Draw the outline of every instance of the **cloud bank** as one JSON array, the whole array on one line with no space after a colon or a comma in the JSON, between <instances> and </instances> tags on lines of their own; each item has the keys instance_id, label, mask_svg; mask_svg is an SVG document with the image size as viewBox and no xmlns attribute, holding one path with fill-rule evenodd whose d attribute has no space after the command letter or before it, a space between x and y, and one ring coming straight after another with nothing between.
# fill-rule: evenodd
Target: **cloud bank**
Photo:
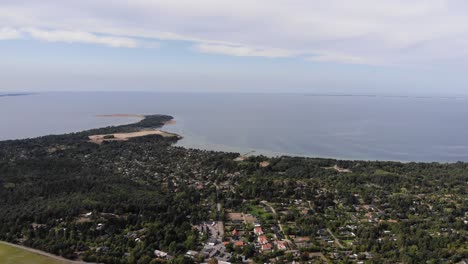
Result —
<instances>
[{"instance_id":1,"label":"cloud bank","mask_svg":"<svg viewBox=\"0 0 468 264\"><path fill-rule=\"evenodd\" d=\"M145 42L156 42L168 40L187 41L196 52L239 56L275 58L298 57L311 61L341 63L381 65L436 62L440 61L468 59L468 2L460 0L333 0L321 1L299 0L197 0L135 0L131 1L117 0L66 0L3 0L0 6L0 41L25 37L54 42L85 43L117 47L133 48L143 46Z\"/></svg>"}]
</instances>

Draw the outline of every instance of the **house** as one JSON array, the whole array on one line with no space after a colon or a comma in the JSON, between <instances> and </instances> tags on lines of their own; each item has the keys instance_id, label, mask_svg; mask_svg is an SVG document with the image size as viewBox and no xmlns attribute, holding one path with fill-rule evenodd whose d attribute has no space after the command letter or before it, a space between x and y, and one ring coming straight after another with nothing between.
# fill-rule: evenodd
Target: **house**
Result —
<instances>
[{"instance_id":1,"label":"house","mask_svg":"<svg viewBox=\"0 0 468 264\"><path fill-rule=\"evenodd\" d=\"M260 236L258 238L258 243L261 244L267 244L268 242L268 240L266 236L264 235Z\"/></svg>"},{"instance_id":2,"label":"house","mask_svg":"<svg viewBox=\"0 0 468 264\"><path fill-rule=\"evenodd\" d=\"M234 237L238 237L239 235L239 231L236 229L235 228L232 232L232 236Z\"/></svg>"},{"instance_id":3,"label":"house","mask_svg":"<svg viewBox=\"0 0 468 264\"><path fill-rule=\"evenodd\" d=\"M157 257L162 258L166 258L168 255L168 253L158 250L155 250L154 253Z\"/></svg>"},{"instance_id":4,"label":"house","mask_svg":"<svg viewBox=\"0 0 468 264\"><path fill-rule=\"evenodd\" d=\"M244 246L244 242L242 241L236 241L234 244L235 247L243 247Z\"/></svg>"},{"instance_id":5,"label":"house","mask_svg":"<svg viewBox=\"0 0 468 264\"><path fill-rule=\"evenodd\" d=\"M282 251L287 249L285 241L275 241L275 242L277 249Z\"/></svg>"},{"instance_id":6,"label":"house","mask_svg":"<svg viewBox=\"0 0 468 264\"><path fill-rule=\"evenodd\" d=\"M264 234L262 228L260 227L255 227L254 230L254 234L258 236L262 235Z\"/></svg>"},{"instance_id":7,"label":"house","mask_svg":"<svg viewBox=\"0 0 468 264\"><path fill-rule=\"evenodd\" d=\"M294 242L297 246L299 248L305 248L310 246L311 245L310 240L310 238L308 237L296 237L295 239L294 237Z\"/></svg>"},{"instance_id":8,"label":"house","mask_svg":"<svg viewBox=\"0 0 468 264\"><path fill-rule=\"evenodd\" d=\"M264 243L261 247L261 250L264 252L273 250L272 249L272 245L269 243L265 244Z\"/></svg>"},{"instance_id":9,"label":"house","mask_svg":"<svg viewBox=\"0 0 468 264\"><path fill-rule=\"evenodd\" d=\"M195 258L199 253L199 252L191 250L187 251L185 255L186 257Z\"/></svg>"}]
</instances>

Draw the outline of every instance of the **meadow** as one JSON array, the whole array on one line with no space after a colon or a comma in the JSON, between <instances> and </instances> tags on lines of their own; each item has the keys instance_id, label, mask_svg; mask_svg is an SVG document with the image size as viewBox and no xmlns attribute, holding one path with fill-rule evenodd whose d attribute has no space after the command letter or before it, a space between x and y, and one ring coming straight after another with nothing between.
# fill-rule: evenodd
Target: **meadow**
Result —
<instances>
[{"instance_id":1,"label":"meadow","mask_svg":"<svg viewBox=\"0 0 468 264\"><path fill-rule=\"evenodd\" d=\"M25 249L19 248L6 244L0 243L0 262L3 264L69 264L74 262L69 261L56 259L43 255L29 251Z\"/></svg>"}]
</instances>

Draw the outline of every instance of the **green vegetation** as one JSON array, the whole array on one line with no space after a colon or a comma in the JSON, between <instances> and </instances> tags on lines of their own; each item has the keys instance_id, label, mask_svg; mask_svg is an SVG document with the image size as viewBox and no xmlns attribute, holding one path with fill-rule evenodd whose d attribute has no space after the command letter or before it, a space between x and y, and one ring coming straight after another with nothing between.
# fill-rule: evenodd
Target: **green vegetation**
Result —
<instances>
[{"instance_id":1,"label":"green vegetation","mask_svg":"<svg viewBox=\"0 0 468 264\"><path fill-rule=\"evenodd\" d=\"M27 251L27 250L0 243L0 259L2 264L67 264L70 262L55 259Z\"/></svg>"},{"instance_id":2,"label":"green vegetation","mask_svg":"<svg viewBox=\"0 0 468 264\"><path fill-rule=\"evenodd\" d=\"M206 250L208 239L215 237L227 243L226 252L213 256L237 262L244 257L259 262L268 262L273 258L283 261L320 261L324 259L339 263L347 263L363 260L369 263L397 262L412 263L456 263L468 257L468 205L467 200L468 164L411 163L348 161L291 157L268 158L256 155L240 162L234 160L239 154L188 149L172 146L177 139L153 135L122 141L104 142L100 145L88 142L89 135L132 132L159 127L172 118L168 116L153 115L135 124L97 129L71 134L0 142L0 240L21 244L72 259L106 263L154 263L163 262L188 263L212 260ZM214 220L222 220L225 212L236 212L254 215L229 221L229 229L224 235L211 224ZM253 232L253 222L260 224L272 249L261 249L257 236ZM286 253L278 248L280 242L293 251ZM245 245L236 247L228 244L243 240ZM193 257L184 256L189 250L197 252ZM236 236L230 234L234 228L242 232ZM217 231L210 233L207 227Z\"/></svg>"}]
</instances>

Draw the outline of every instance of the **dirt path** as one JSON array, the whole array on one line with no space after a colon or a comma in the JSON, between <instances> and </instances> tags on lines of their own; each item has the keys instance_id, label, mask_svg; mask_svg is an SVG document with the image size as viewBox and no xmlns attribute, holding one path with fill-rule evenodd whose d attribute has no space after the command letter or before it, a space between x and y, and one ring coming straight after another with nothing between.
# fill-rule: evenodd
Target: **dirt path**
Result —
<instances>
[{"instance_id":1,"label":"dirt path","mask_svg":"<svg viewBox=\"0 0 468 264\"><path fill-rule=\"evenodd\" d=\"M24 250L41 255L57 260L61 261L65 264L83 264L85 263L90 264L92 263L80 261L75 261L71 260L58 256L39 250L23 246L6 242L2 241L0 241L0 243L6 245L10 246Z\"/></svg>"},{"instance_id":2,"label":"dirt path","mask_svg":"<svg viewBox=\"0 0 468 264\"><path fill-rule=\"evenodd\" d=\"M261 203L262 203L270 208L274 215L277 217L277 213L275 209L266 201L261 201ZM284 235L286 236L286 234L284 234L283 227L279 219L279 216L278 219L278 223L281 233L282 231Z\"/></svg>"},{"instance_id":3,"label":"dirt path","mask_svg":"<svg viewBox=\"0 0 468 264\"><path fill-rule=\"evenodd\" d=\"M289 236L284 232L283 227L280 221L276 211L271 204L270 204L266 201L261 201L261 203L269 207L275 216L276 218L277 216L278 220L277 222L281 232L282 232L285 238L284 239L289 245L291 248L295 248L295 247L294 243L290 240Z\"/></svg>"},{"instance_id":4,"label":"dirt path","mask_svg":"<svg viewBox=\"0 0 468 264\"><path fill-rule=\"evenodd\" d=\"M340 248L344 248L344 247L341 243L334 235L331 231L331 230L327 228L328 233L332 236L335 242Z\"/></svg>"}]
</instances>

